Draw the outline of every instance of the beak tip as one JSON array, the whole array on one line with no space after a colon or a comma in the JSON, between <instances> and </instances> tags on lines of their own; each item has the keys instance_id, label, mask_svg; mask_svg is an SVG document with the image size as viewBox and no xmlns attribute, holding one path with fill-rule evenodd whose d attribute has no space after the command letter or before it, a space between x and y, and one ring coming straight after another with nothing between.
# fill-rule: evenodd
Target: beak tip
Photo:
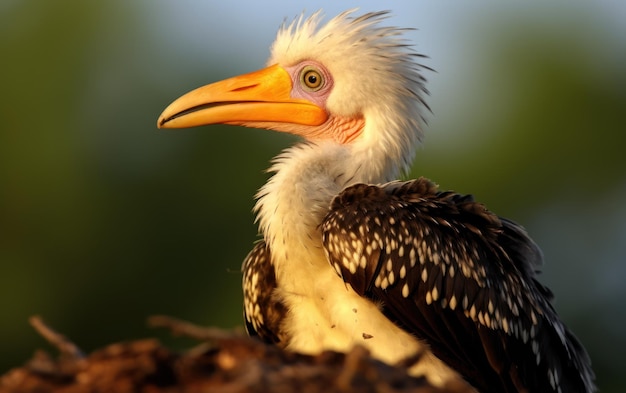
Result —
<instances>
[{"instance_id":1,"label":"beak tip","mask_svg":"<svg viewBox=\"0 0 626 393\"><path fill-rule=\"evenodd\" d=\"M166 119L162 116L160 116L157 121L157 125L156 123L158 129L167 128L165 127Z\"/></svg>"}]
</instances>

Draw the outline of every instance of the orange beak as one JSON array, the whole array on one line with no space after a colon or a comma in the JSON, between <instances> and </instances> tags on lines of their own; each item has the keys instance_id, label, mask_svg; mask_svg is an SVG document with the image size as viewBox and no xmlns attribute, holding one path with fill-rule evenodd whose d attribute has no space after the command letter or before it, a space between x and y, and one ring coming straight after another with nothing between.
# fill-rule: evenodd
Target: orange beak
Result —
<instances>
[{"instance_id":1,"label":"orange beak","mask_svg":"<svg viewBox=\"0 0 626 393\"><path fill-rule=\"evenodd\" d=\"M277 65L210 84L196 89L178 98L167 107L160 116L157 123L158 128L182 128L213 124L242 124L248 122L275 122L316 126L324 123L328 117L326 111L310 101L291 98L292 83L291 78L285 69Z\"/></svg>"}]
</instances>

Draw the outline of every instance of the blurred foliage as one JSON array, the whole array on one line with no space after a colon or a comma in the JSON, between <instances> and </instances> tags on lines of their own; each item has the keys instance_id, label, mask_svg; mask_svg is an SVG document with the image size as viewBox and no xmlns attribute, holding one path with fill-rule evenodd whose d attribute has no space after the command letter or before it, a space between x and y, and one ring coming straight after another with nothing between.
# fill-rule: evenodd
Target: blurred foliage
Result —
<instances>
[{"instance_id":1,"label":"blurred foliage","mask_svg":"<svg viewBox=\"0 0 626 393\"><path fill-rule=\"evenodd\" d=\"M241 325L240 264L257 235L251 211L255 191L267 177L263 172L272 156L295 139L281 135L226 127L180 131L155 131L156 118L166 104L190 88L231 74L232 69L253 70L265 61L256 57L244 66L206 59L175 41L176 31L153 28L164 20L151 2L21 1L7 1L0 8L1 95L0 100L0 339L0 371L22 363L42 342L26 324L29 315L39 314L87 350L118 340L153 335L144 328L144 317L161 312L205 324L226 327ZM512 17L486 13L454 38L470 48L449 64L438 67L435 82L426 146L420 150L412 175L430 177L446 188L473 194L495 211L523 223L545 251L547 262L543 278L557 293L557 308L591 353L602 391L626 391L620 348L626 347L626 335L618 328L625 323L624 290L626 243L626 160L622 157L626 141L626 39L607 24L602 10L535 6ZM277 23L284 15L277 11Z\"/></svg>"}]
</instances>

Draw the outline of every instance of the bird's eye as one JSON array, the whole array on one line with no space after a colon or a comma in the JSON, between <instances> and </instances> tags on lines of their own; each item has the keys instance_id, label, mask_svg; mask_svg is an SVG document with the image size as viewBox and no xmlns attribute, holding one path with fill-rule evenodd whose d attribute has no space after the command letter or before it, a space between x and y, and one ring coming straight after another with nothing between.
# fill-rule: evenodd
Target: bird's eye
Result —
<instances>
[{"instance_id":1,"label":"bird's eye","mask_svg":"<svg viewBox=\"0 0 626 393\"><path fill-rule=\"evenodd\" d=\"M307 66L301 71L300 75L301 83L303 87L310 91L317 91L321 89L324 84L324 80L322 75L315 67Z\"/></svg>"}]
</instances>

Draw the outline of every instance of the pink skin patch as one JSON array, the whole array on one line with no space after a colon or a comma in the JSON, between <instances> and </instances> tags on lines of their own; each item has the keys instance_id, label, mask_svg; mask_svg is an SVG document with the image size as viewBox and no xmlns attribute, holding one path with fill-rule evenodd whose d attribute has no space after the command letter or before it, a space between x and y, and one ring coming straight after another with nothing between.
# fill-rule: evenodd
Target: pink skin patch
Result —
<instances>
[{"instance_id":1,"label":"pink skin patch","mask_svg":"<svg viewBox=\"0 0 626 393\"><path fill-rule=\"evenodd\" d=\"M340 144L348 144L361 134L361 133L365 124L363 117L353 118L348 118L332 116L323 124L318 126L310 126L304 127L298 134L312 141L326 140L331 139Z\"/></svg>"},{"instance_id":2,"label":"pink skin patch","mask_svg":"<svg viewBox=\"0 0 626 393\"><path fill-rule=\"evenodd\" d=\"M309 60L305 60L293 66L283 68L290 74L292 81L292 86L291 97L308 100L322 108L326 108L326 102L334 84L333 78L326 68L314 61ZM315 70L321 75L322 81L320 87L314 91L306 87L305 86L302 80L302 74L307 70Z\"/></svg>"}]
</instances>

